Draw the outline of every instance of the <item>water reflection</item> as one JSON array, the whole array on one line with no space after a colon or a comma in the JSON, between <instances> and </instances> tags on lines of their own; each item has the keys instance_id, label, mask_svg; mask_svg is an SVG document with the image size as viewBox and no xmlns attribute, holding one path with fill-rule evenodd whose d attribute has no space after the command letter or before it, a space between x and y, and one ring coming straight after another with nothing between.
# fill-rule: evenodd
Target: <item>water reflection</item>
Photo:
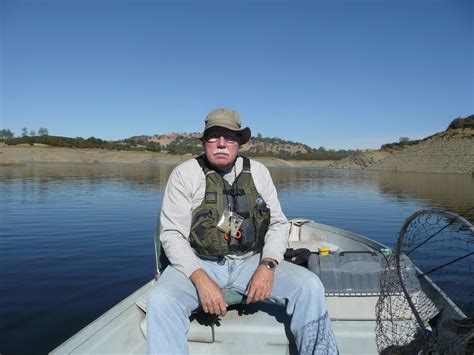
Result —
<instances>
[{"instance_id":1,"label":"water reflection","mask_svg":"<svg viewBox=\"0 0 474 355\"><path fill-rule=\"evenodd\" d=\"M37 164L18 167L9 167L0 169L0 189L5 203L10 198L18 199L22 195L28 200L32 199L38 202L45 201L50 192L57 194L62 192L73 195L76 191L80 190L82 194L86 193L93 194L97 193L106 185L119 189L125 185L129 189L144 189L153 192L162 192L172 170L173 166L150 167L142 166L115 165L107 166L56 164Z\"/></svg>"},{"instance_id":2,"label":"water reflection","mask_svg":"<svg viewBox=\"0 0 474 355\"><path fill-rule=\"evenodd\" d=\"M377 173L377 181L381 193L391 195L401 199L406 197L415 198L419 200L428 200L433 206L453 211L458 214L465 214L470 208L474 207L474 179L469 175L437 174L394 173ZM468 220L474 221L474 211L471 211L466 214Z\"/></svg>"},{"instance_id":3,"label":"water reflection","mask_svg":"<svg viewBox=\"0 0 474 355\"><path fill-rule=\"evenodd\" d=\"M375 189L382 195L402 201L409 199L419 200L431 206L451 210L456 213L463 214L470 208L474 206L474 178L468 175L430 174L399 173L311 168L269 168L279 192L302 193L336 189L340 190L346 188L352 189L356 188L369 191ZM20 167L7 167L0 170L1 191L4 198L16 193L24 195L34 195L39 198L48 193L48 185L54 184L56 190L58 183L66 188L75 187L85 183L92 194L104 184L127 184L139 188L162 192L169 176L174 166L110 165L37 164ZM466 216L470 221L474 220L474 211L469 211Z\"/></svg>"},{"instance_id":4,"label":"water reflection","mask_svg":"<svg viewBox=\"0 0 474 355\"><path fill-rule=\"evenodd\" d=\"M0 191L2 198L0 205L0 294L8 296L0 299L0 351L7 353L45 353L66 339L150 279L154 271L153 237L164 188L174 166L116 165L35 164L21 167L1 167L0 172ZM306 168L271 168L271 172L278 190L283 208L288 217L305 217L353 231L392 246L404 219L419 208L440 207L459 213L474 205L474 180L470 176L387 173ZM466 218L474 222L474 210Z\"/></svg>"},{"instance_id":5,"label":"water reflection","mask_svg":"<svg viewBox=\"0 0 474 355\"><path fill-rule=\"evenodd\" d=\"M58 164L34 164L18 167L5 167L0 170L0 181L5 182L22 180L26 182L33 180L42 183L62 181L76 183L85 180L94 183L99 183L105 180L110 181L118 180L141 184L150 184L154 186L162 187L166 182L170 173L174 166L169 166L165 165L161 166L129 165L88 165Z\"/></svg>"},{"instance_id":6,"label":"water reflection","mask_svg":"<svg viewBox=\"0 0 474 355\"><path fill-rule=\"evenodd\" d=\"M409 199L415 199L428 206L450 210L459 214L465 214L466 218L472 221L474 220L474 210L467 212L470 208L474 207L474 179L469 175L439 174L399 173L365 171L311 168L301 168L297 169L285 168L271 168L271 172L277 187L280 192L292 191L294 193L310 193L315 191L334 188L339 190L346 187L357 188L368 191L375 189L383 196L401 201Z\"/></svg>"}]
</instances>

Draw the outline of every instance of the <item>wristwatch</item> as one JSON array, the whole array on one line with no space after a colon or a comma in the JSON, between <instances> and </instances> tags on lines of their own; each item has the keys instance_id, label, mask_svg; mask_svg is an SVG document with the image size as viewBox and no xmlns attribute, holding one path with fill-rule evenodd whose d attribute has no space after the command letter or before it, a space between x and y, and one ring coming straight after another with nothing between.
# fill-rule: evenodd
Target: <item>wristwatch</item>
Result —
<instances>
[{"instance_id":1,"label":"wristwatch","mask_svg":"<svg viewBox=\"0 0 474 355\"><path fill-rule=\"evenodd\" d=\"M276 263L274 261L268 260L264 260L262 261L261 261L259 265L262 265L268 268L269 270L274 271L276 266Z\"/></svg>"}]
</instances>

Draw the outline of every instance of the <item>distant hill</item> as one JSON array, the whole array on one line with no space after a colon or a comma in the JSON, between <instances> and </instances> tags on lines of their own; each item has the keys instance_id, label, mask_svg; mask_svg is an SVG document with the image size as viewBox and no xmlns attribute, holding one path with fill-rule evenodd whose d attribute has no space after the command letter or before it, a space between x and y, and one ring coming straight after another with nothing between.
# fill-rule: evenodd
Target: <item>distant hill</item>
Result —
<instances>
[{"instance_id":1,"label":"distant hill","mask_svg":"<svg viewBox=\"0 0 474 355\"><path fill-rule=\"evenodd\" d=\"M345 158L332 163L328 167L332 168L351 169L360 169L395 172L447 173L474 174L474 128L465 128L463 129L450 129L410 143L384 145L384 149L362 151Z\"/></svg>"},{"instance_id":2,"label":"distant hill","mask_svg":"<svg viewBox=\"0 0 474 355\"><path fill-rule=\"evenodd\" d=\"M98 138L92 137L86 139L79 137L74 138L50 135L14 137L0 137L0 141L8 145L30 144L28 145L40 144L58 147L78 148L82 149L93 148L112 150L147 151L161 152L176 155L190 154L197 155L202 153L202 144L199 139L200 133L173 133L147 136L147 135L136 136L121 140L115 141L106 141ZM246 155L252 157L272 157L287 160L337 160L353 154L355 150L327 150L322 147L315 149L300 143L284 140L280 138L268 138L260 136L251 138L247 144L243 145L241 151Z\"/></svg>"},{"instance_id":3,"label":"distant hill","mask_svg":"<svg viewBox=\"0 0 474 355\"><path fill-rule=\"evenodd\" d=\"M455 173L468 174L474 174L474 114L463 118L457 118L453 120L445 131L439 132L419 140L412 140L402 137L399 142L383 144L379 150L373 150L359 151L327 166L331 168L375 170L397 172Z\"/></svg>"},{"instance_id":4,"label":"distant hill","mask_svg":"<svg viewBox=\"0 0 474 355\"><path fill-rule=\"evenodd\" d=\"M375 162L367 167L368 170L373 170L397 172L414 172L447 173L474 174L474 128L467 128L463 129L450 129L446 131L438 133L421 140L417 144L407 146L390 154L383 159Z\"/></svg>"},{"instance_id":5,"label":"distant hill","mask_svg":"<svg viewBox=\"0 0 474 355\"><path fill-rule=\"evenodd\" d=\"M139 144L135 142L132 145L122 141L106 141L98 138L92 137L85 139L81 137L72 138L68 137L49 135L41 135L39 136L26 136L15 138L4 139L0 141L4 141L6 145L13 145L26 144L33 145L38 144L56 147L79 148L79 149L96 148L111 150L147 151L160 151L160 146L152 142L148 143L144 141Z\"/></svg>"},{"instance_id":6,"label":"distant hill","mask_svg":"<svg viewBox=\"0 0 474 355\"><path fill-rule=\"evenodd\" d=\"M474 130L474 114L463 118L459 117L451 121L446 131L438 133L420 140L411 140L405 137L400 138L399 142L388 143L381 146L380 150L328 150L323 147L313 148L307 145L274 137L264 137L260 134L251 138L247 144L243 145L241 150L246 156L276 158L286 160L322 160L334 161L329 167L340 168L373 169L397 171L416 171L417 164L422 161L429 161L422 156L430 156L437 150L432 164L436 164L436 159L441 159L444 163L440 165L438 171L444 171L441 166L448 166L449 171L460 172L474 171L474 166L468 166L474 150L473 142ZM182 155L186 154L197 155L202 153L202 144L199 138L201 134L197 132L187 133L174 133L136 136L116 141L107 141L93 137L85 139L80 137L74 138L48 135L47 130L43 129L46 134L40 135L32 135L15 138L13 133L8 129L2 129L0 133L0 142L10 145L27 144L31 145L40 144L56 147L64 147L85 149L94 148L113 150L145 151L160 152L176 155ZM437 171L433 166L429 167L419 165L421 170ZM404 160L403 155L414 151L413 157ZM402 166L396 162L397 156L404 162ZM453 165L452 160L461 162Z\"/></svg>"},{"instance_id":7,"label":"distant hill","mask_svg":"<svg viewBox=\"0 0 474 355\"><path fill-rule=\"evenodd\" d=\"M263 137L260 134L256 137L252 137L249 142L242 146L241 152L247 156L252 157L274 157L289 160L334 160L341 159L355 153L355 150L327 150L323 147L315 149L307 145L274 137L273 138ZM191 133L179 133L159 134L148 136L134 136L122 141L128 144L146 144L152 142L160 145L161 151L171 154L184 154L189 153L196 155L202 153L202 144L199 138L202 134L195 131Z\"/></svg>"}]
</instances>

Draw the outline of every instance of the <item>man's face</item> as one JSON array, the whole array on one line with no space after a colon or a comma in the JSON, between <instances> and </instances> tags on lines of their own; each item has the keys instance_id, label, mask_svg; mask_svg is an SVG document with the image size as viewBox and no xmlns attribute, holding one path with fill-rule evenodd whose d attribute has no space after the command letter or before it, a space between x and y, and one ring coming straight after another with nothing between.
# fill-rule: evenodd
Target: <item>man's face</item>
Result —
<instances>
[{"instance_id":1,"label":"man's face","mask_svg":"<svg viewBox=\"0 0 474 355\"><path fill-rule=\"evenodd\" d=\"M217 127L209 129L204 138L204 148L207 159L216 170L221 171L229 169L233 164L237 156L240 147L237 135L233 132L224 128Z\"/></svg>"}]
</instances>

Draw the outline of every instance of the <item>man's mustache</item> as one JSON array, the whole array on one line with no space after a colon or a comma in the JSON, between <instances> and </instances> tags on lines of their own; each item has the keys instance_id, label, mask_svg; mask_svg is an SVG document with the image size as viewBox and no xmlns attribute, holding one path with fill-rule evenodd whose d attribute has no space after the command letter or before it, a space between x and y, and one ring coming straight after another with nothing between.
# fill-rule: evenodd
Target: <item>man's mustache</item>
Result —
<instances>
[{"instance_id":1,"label":"man's mustache","mask_svg":"<svg viewBox=\"0 0 474 355\"><path fill-rule=\"evenodd\" d=\"M214 152L214 154L227 154L228 156L229 152L227 149L225 149L217 148Z\"/></svg>"}]
</instances>

